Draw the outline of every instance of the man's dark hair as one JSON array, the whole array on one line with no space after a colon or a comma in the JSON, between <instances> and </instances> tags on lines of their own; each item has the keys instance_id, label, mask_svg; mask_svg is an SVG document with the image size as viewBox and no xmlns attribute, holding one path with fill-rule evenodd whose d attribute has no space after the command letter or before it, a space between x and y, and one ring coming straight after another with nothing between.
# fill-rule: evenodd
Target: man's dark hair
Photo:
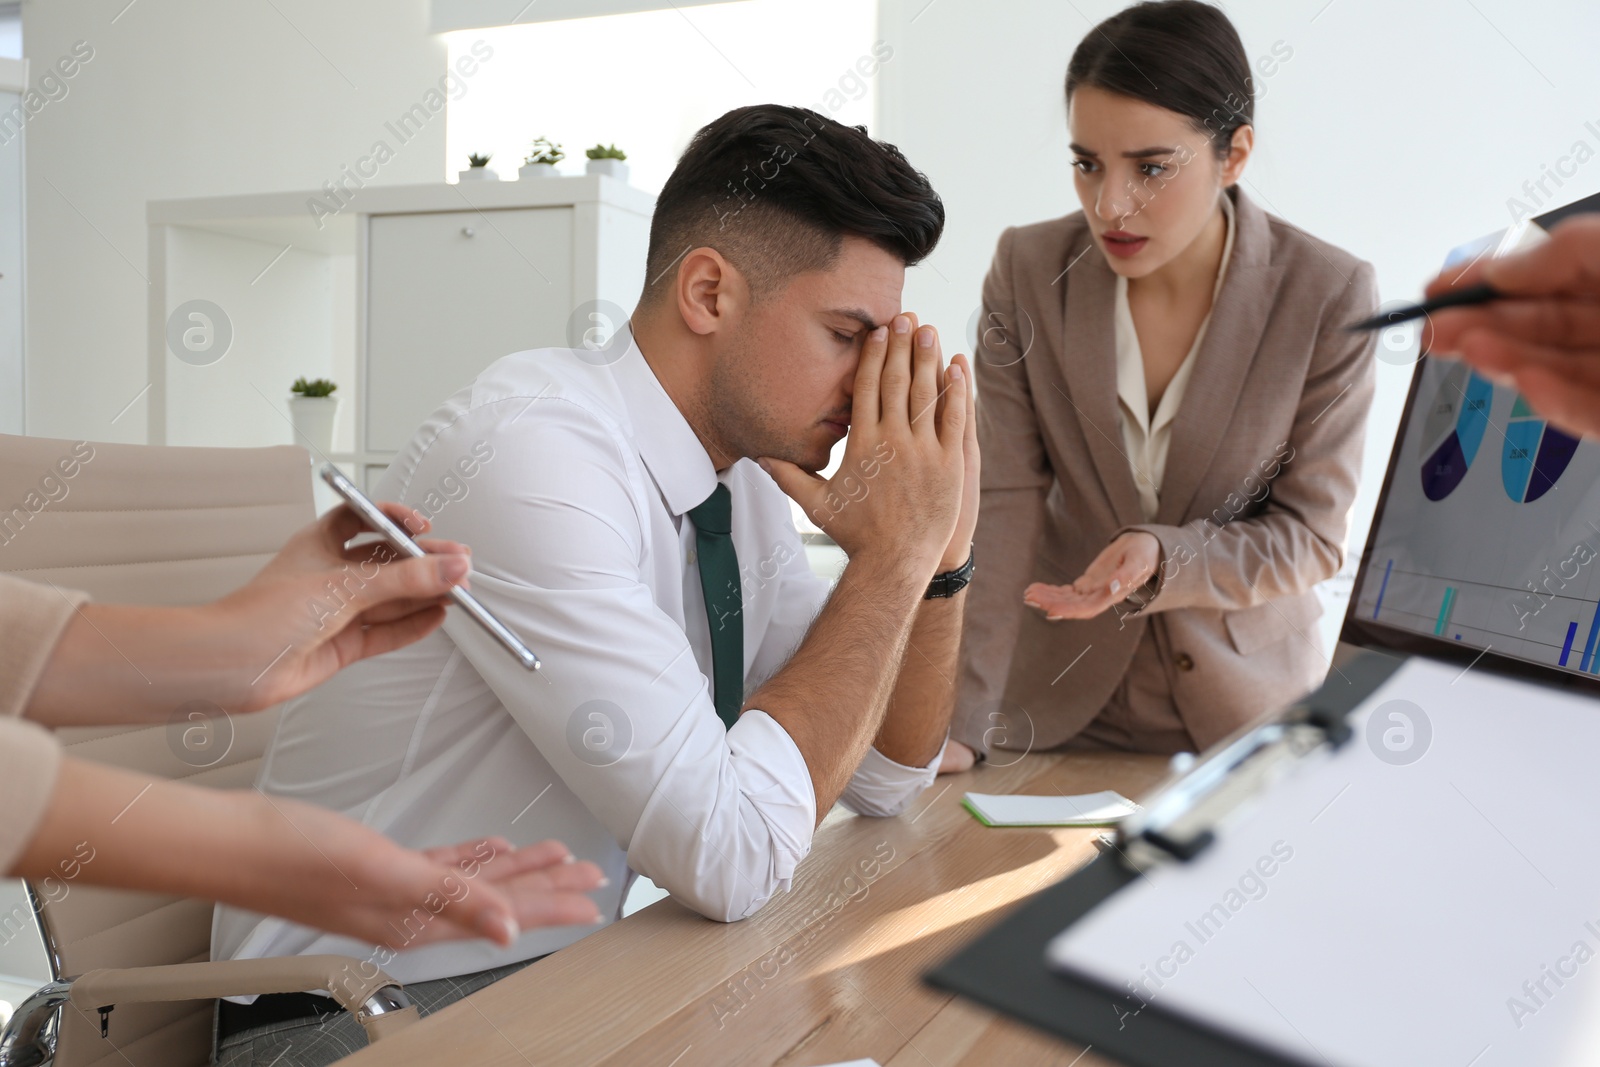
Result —
<instances>
[{"instance_id":1,"label":"man's dark hair","mask_svg":"<svg viewBox=\"0 0 1600 1067\"><path fill-rule=\"evenodd\" d=\"M1065 84L1068 103L1076 88L1091 86L1150 103L1189 118L1197 131L1207 133L1218 158L1226 157L1235 129L1253 123L1254 92L1249 63L1237 30L1222 10L1197 0L1161 0L1136 4L1107 18L1085 36L1070 58Z\"/></svg>"},{"instance_id":2,"label":"man's dark hair","mask_svg":"<svg viewBox=\"0 0 1600 1067\"><path fill-rule=\"evenodd\" d=\"M944 205L923 174L914 169L895 146L871 139L864 126L850 127L805 108L765 104L734 109L697 131L657 198L650 235L643 303L670 289L678 260L693 247L713 247L744 275L756 300L782 288L797 273L830 268L838 257L845 234L866 238L912 267L934 250L944 225Z\"/></svg>"}]
</instances>

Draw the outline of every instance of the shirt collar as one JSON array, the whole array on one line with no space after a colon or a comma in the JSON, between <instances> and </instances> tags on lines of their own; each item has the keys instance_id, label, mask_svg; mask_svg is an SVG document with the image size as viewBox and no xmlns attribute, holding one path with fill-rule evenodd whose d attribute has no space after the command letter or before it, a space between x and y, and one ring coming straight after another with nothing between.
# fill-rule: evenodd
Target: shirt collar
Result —
<instances>
[{"instance_id":1,"label":"shirt collar","mask_svg":"<svg viewBox=\"0 0 1600 1067\"><path fill-rule=\"evenodd\" d=\"M707 499L718 482L717 472L701 442L644 357L629 326L623 327L627 334L626 350L612 367L613 375L623 398L633 430L635 446L674 516L680 516Z\"/></svg>"}]
</instances>

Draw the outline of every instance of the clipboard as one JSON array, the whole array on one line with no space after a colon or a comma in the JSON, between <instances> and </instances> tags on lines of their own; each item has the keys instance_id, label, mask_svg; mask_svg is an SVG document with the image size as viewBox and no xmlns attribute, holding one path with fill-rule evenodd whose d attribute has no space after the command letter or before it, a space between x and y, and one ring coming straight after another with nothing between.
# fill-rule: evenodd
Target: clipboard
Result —
<instances>
[{"instance_id":1,"label":"clipboard","mask_svg":"<svg viewBox=\"0 0 1600 1067\"><path fill-rule=\"evenodd\" d=\"M1332 1067L1435 1063L1495 1067L1600 1062L1600 848L1558 847L1573 828L1559 819L1511 819L1531 802L1571 796L1585 826L1600 818L1600 707L1570 691L1437 661L1372 652L1344 665L1322 688L1278 717L1236 734L1183 774L1168 779L1085 868L1032 898L988 932L925 975L925 981L1135 1067ZM1294 854L1265 895L1251 900L1163 986L1151 984L1151 970L1134 966L1164 925L1174 931L1206 911L1171 902L1214 900L1205 880L1258 831L1311 810L1306 794L1350 777L1349 793L1332 791ZM1402 694L1434 693L1431 749L1410 765L1389 762L1370 748L1389 726L1375 713ZM1351 824L1376 797L1413 795L1426 820L1375 828L1371 838L1352 837ZM1454 944L1431 924L1451 920L1452 911L1480 917ZM1370 915L1397 915L1418 929L1366 929ZM1332 857L1344 864L1344 883L1316 889ZM1523 730L1485 737L1486 714ZM1351 959L1371 963L1368 985L1348 978ZM1570 946L1585 941L1593 962L1573 963ZM1335 903L1322 913L1306 907L1319 891ZM1299 937L1322 953L1293 958ZM1249 988L1228 981L1235 970L1257 980ZM1556 987L1550 971L1575 971ZM1489 772L1507 779L1496 793Z\"/></svg>"}]
</instances>

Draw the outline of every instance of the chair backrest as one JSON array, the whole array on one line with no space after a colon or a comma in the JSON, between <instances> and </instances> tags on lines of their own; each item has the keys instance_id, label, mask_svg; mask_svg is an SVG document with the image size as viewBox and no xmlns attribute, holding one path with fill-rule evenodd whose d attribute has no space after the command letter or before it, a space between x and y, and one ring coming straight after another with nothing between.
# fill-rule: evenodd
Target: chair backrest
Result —
<instances>
[{"instance_id":1,"label":"chair backrest","mask_svg":"<svg viewBox=\"0 0 1600 1067\"><path fill-rule=\"evenodd\" d=\"M255 449L163 447L82 442L0 435L0 572L88 592L96 601L185 605L213 600L244 584L314 513L308 452L292 446ZM108 890L63 880L30 886L41 906L41 926L57 978L101 967L134 967L208 960L212 904L172 897ZM252 715L148 727L63 730L60 735L70 755L166 778L219 787L250 787L279 713L273 709ZM208 1002L125 1006L113 1013L112 1041L101 1040L98 1027L70 1009L62 1011L56 1067L137 1063L181 1067L209 1063L211 1006Z\"/></svg>"}]
</instances>

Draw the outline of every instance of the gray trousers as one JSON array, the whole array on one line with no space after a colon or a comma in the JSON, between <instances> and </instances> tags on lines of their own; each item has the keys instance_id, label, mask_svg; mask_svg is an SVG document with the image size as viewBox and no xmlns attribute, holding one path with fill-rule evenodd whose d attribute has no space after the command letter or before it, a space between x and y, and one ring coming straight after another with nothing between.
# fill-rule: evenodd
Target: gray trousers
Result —
<instances>
[{"instance_id":1,"label":"gray trousers","mask_svg":"<svg viewBox=\"0 0 1600 1067\"><path fill-rule=\"evenodd\" d=\"M229 1036L217 1047L214 1009L213 1036L216 1067L324 1067L365 1047L368 1043L364 1029L350 1012L341 1011L320 1017L311 1016L247 1029ZM535 962L528 960L470 974L404 985L405 992L424 1017Z\"/></svg>"}]
</instances>

